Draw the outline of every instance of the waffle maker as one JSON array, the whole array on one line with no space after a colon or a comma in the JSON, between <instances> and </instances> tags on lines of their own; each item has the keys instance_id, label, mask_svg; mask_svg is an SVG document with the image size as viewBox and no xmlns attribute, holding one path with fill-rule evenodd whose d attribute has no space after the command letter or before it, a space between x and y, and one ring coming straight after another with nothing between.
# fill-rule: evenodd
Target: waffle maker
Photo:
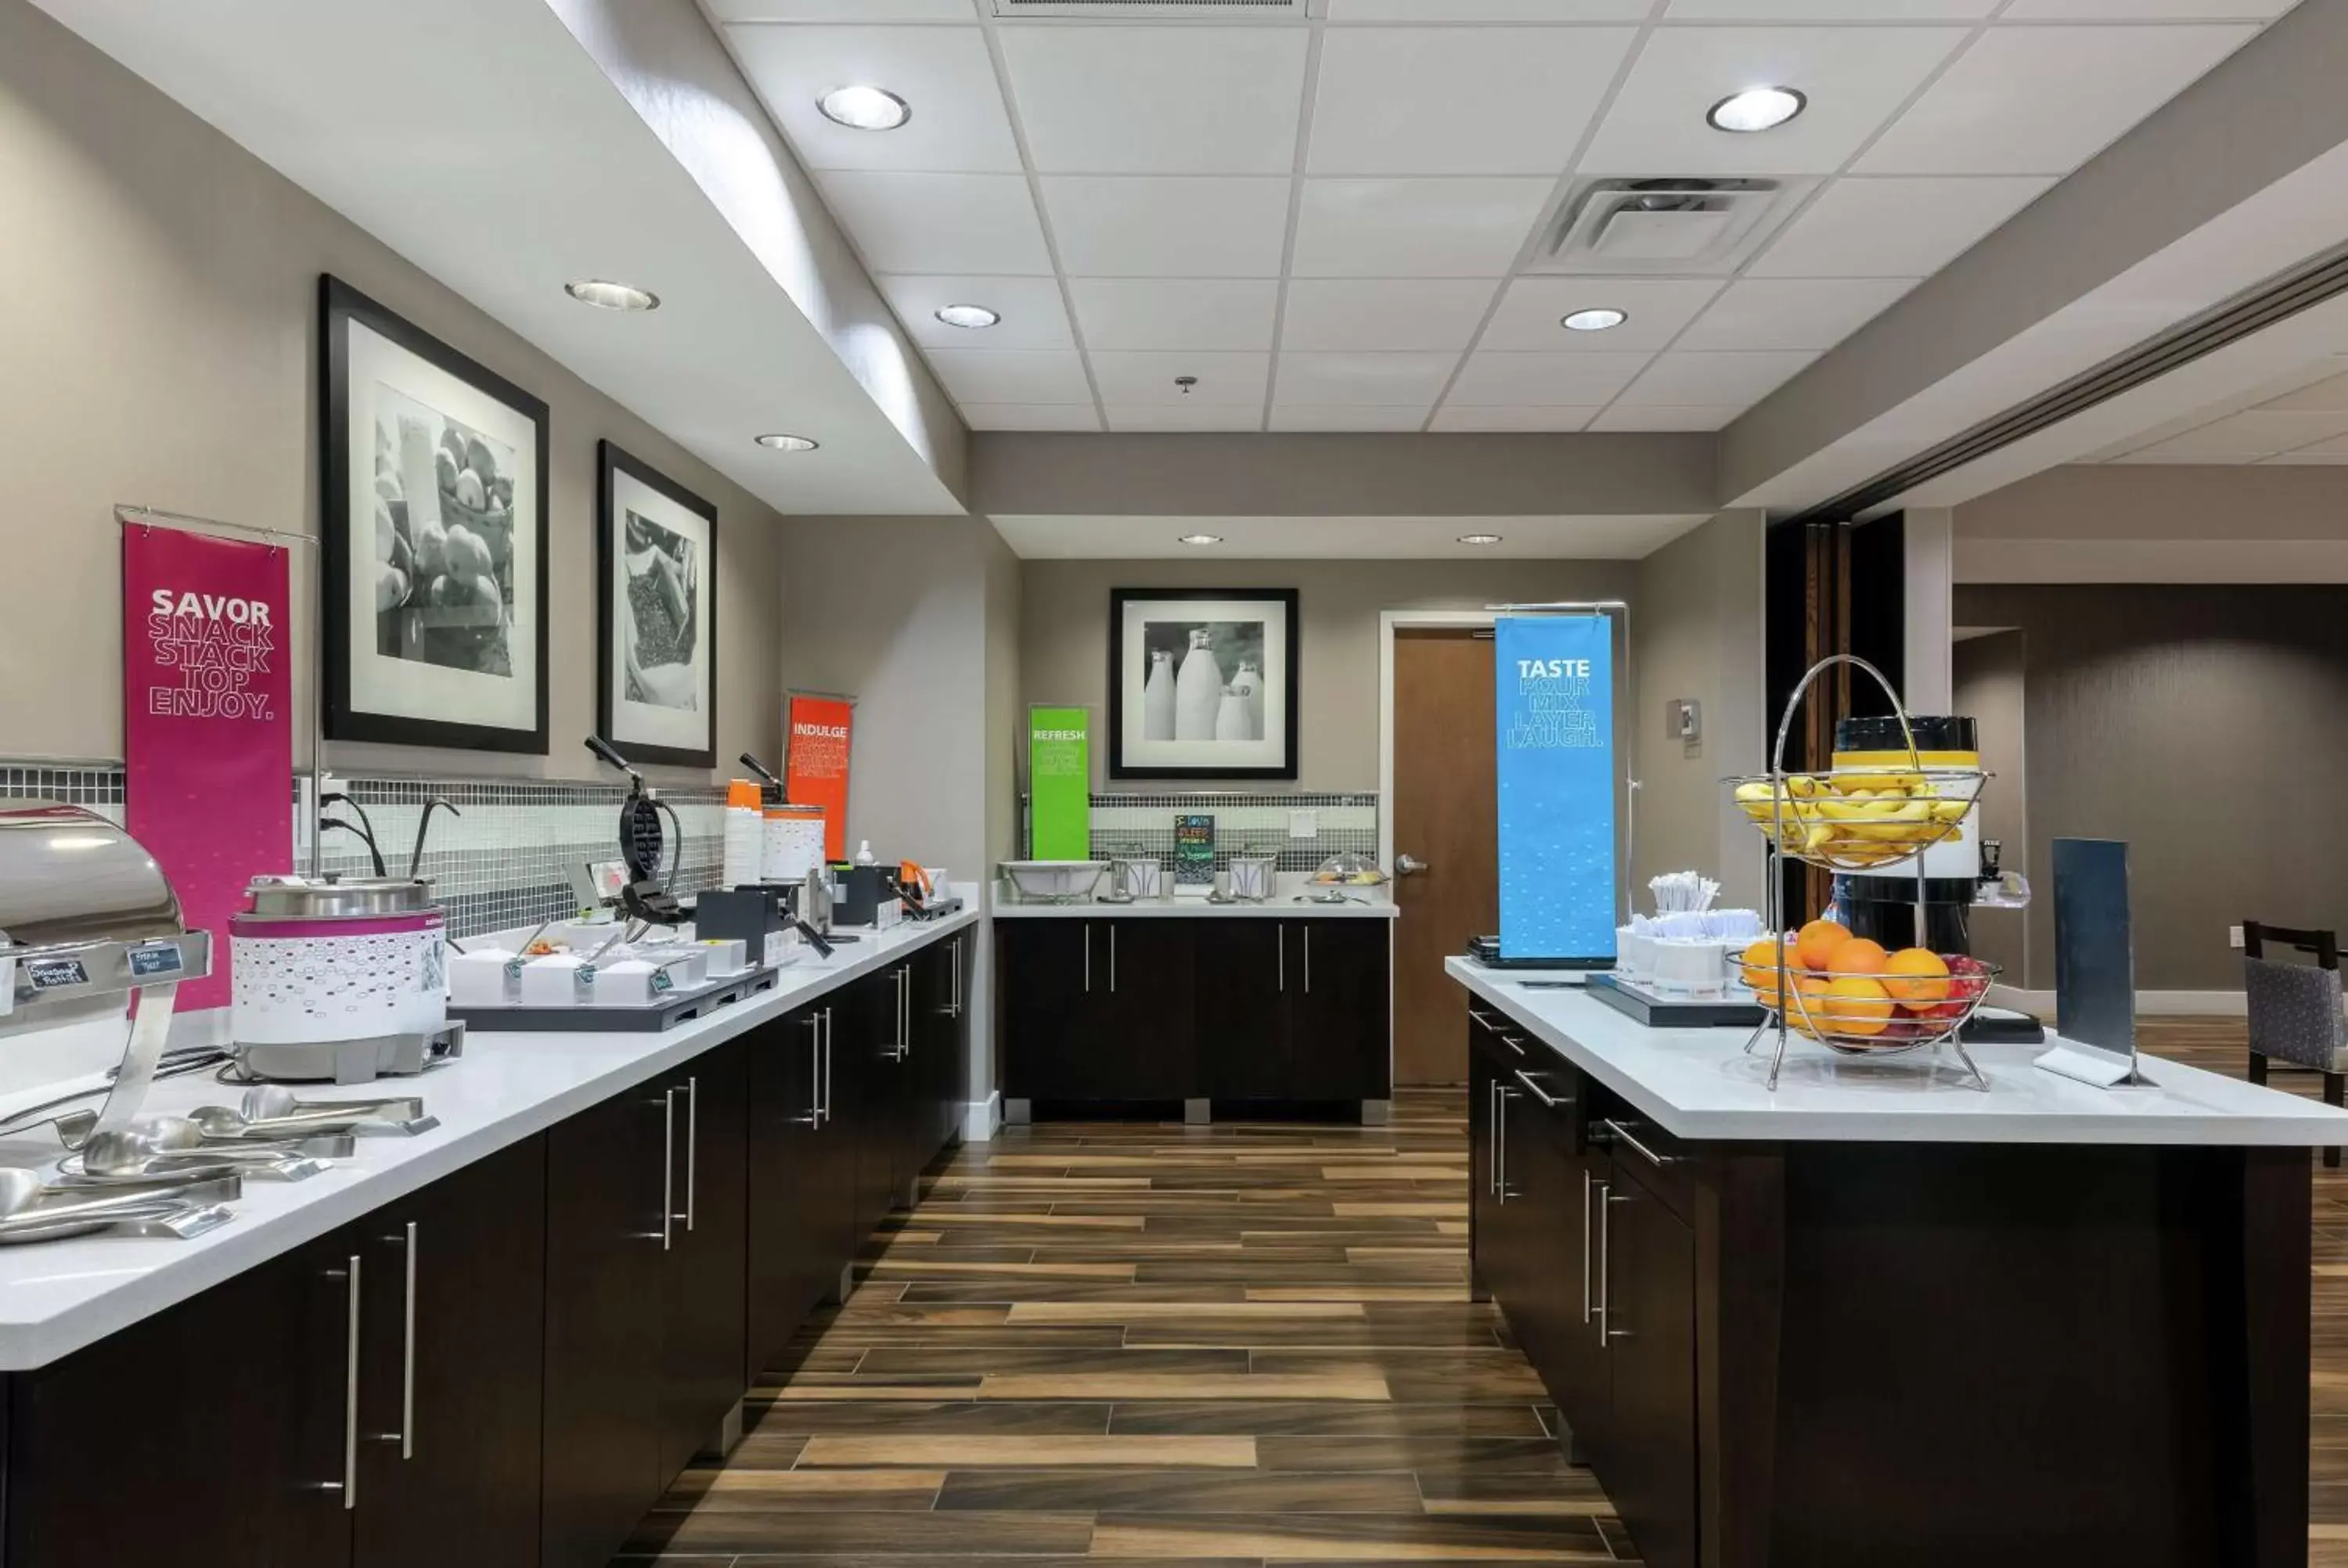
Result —
<instances>
[{"instance_id":1,"label":"waffle maker","mask_svg":"<svg viewBox=\"0 0 2348 1568\"><path fill-rule=\"evenodd\" d=\"M632 788L621 809L618 825L619 841L627 878L620 893L621 905L632 917L647 925L674 927L685 923L688 917L671 891L683 853L685 835L674 808L657 795L619 752L600 736L590 735L584 743L599 759L627 774ZM665 853L666 867L664 872L664 835L660 817L665 812L675 845Z\"/></svg>"}]
</instances>

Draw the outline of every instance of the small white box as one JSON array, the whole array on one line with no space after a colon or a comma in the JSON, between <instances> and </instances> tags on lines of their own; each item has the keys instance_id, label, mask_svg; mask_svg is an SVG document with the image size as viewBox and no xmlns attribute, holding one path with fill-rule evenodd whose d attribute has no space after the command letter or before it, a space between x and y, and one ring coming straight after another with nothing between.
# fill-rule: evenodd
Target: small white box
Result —
<instances>
[{"instance_id":1,"label":"small white box","mask_svg":"<svg viewBox=\"0 0 2348 1568\"><path fill-rule=\"evenodd\" d=\"M449 1005L459 1007L507 1005L514 1000L518 990L511 968L516 955L503 948L479 948L448 957Z\"/></svg>"},{"instance_id":2,"label":"small white box","mask_svg":"<svg viewBox=\"0 0 2348 1568\"><path fill-rule=\"evenodd\" d=\"M596 967L592 978L592 997L596 1006L647 1006L685 988L682 978L687 964L681 958L659 964L638 957Z\"/></svg>"},{"instance_id":3,"label":"small white box","mask_svg":"<svg viewBox=\"0 0 2348 1568\"><path fill-rule=\"evenodd\" d=\"M708 983L711 958L707 949L696 944L646 944L636 946L632 956L669 970L672 987L676 989L694 989Z\"/></svg>"},{"instance_id":4,"label":"small white box","mask_svg":"<svg viewBox=\"0 0 2348 1568\"><path fill-rule=\"evenodd\" d=\"M740 938L704 938L698 943L706 952L708 972L713 979L736 975L749 968L746 941Z\"/></svg>"},{"instance_id":5,"label":"small white box","mask_svg":"<svg viewBox=\"0 0 2348 1568\"><path fill-rule=\"evenodd\" d=\"M520 1000L524 1006L563 1007L578 1005L581 1000L578 973L584 961L572 954L555 954L529 960L522 965L520 975Z\"/></svg>"}]
</instances>

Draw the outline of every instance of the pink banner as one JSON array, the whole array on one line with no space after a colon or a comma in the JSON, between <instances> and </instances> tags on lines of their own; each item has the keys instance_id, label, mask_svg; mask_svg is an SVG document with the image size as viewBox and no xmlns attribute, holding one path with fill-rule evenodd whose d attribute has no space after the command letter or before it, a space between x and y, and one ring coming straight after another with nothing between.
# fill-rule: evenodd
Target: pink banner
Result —
<instances>
[{"instance_id":1,"label":"pink banner","mask_svg":"<svg viewBox=\"0 0 2348 1568\"><path fill-rule=\"evenodd\" d=\"M183 987L177 1005L183 1009L223 1006L230 1000L228 926L252 876L292 870L292 689L288 661L290 607L287 552L281 548L133 524L124 528L126 827L155 858L179 896L187 925L212 932L211 976Z\"/></svg>"}]
</instances>

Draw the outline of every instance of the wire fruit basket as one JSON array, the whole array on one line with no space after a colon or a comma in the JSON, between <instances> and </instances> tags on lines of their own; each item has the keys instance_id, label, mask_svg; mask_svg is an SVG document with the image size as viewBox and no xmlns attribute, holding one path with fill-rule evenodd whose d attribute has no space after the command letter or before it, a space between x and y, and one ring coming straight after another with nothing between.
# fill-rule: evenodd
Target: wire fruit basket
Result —
<instances>
[{"instance_id":1,"label":"wire fruit basket","mask_svg":"<svg viewBox=\"0 0 2348 1568\"><path fill-rule=\"evenodd\" d=\"M1838 968L1829 968L1825 952L1804 953L1801 934L1765 937L1747 949L1743 975L1766 1016L1745 1047L1749 1055L1774 1029L1776 1040L1766 1086L1776 1091L1790 1040L1797 1034L1843 1056L1890 1056L1951 1049L1972 1088L1986 1091L1989 1083L1961 1042L1960 1032L1981 1005L2000 969L1966 957L1939 955L1927 949L1924 850L1961 835L1988 776L1976 769L1927 765L1898 694L1877 668L1858 657L1838 653L1816 663L1796 687L1781 717L1769 774L1728 778L1735 802L1771 843L1769 909L1782 912L1785 866L1791 860L1839 872L1875 875L1911 863L1916 869L1915 947L1891 955L1871 941L1850 943ZM1893 707L1907 758L1788 774L1783 764L1796 713L1818 677L1837 664L1851 665L1874 680Z\"/></svg>"}]
</instances>

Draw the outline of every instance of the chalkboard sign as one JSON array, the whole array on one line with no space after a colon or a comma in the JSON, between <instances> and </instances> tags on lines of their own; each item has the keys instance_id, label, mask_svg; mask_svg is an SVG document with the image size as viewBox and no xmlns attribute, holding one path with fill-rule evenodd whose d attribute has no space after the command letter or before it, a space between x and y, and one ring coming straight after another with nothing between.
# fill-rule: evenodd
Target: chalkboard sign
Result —
<instances>
[{"instance_id":1,"label":"chalkboard sign","mask_svg":"<svg viewBox=\"0 0 2348 1568\"><path fill-rule=\"evenodd\" d=\"M1214 818L1211 815L1180 815L1175 818L1174 880L1177 888L1211 889L1215 874Z\"/></svg>"}]
</instances>

